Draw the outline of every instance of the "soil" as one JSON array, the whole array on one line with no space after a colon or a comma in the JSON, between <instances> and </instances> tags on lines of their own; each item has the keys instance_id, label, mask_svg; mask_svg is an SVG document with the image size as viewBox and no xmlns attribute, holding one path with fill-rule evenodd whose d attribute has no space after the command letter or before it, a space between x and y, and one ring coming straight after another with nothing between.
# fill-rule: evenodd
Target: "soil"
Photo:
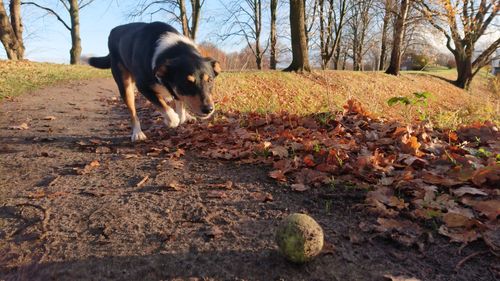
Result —
<instances>
[{"instance_id":1,"label":"soil","mask_svg":"<svg viewBox=\"0 0 500 281\"><path fill-rule=\"evenodd\" d=\"M499 261L480 240L467 245L454 244L438 234L432 225L427 226L428 237L419 246L405 247L391 239L366 231L363 227L376 219L362 207L366 191L348 186L324 187L297 193L267 177L270 167L201 158L197 152L162 146L169 141L157 136L158 130L171 130L170 134L176 134L175 130L163 128L157 114L148 107L141 108L139 115L153 118L143 122L148 141L136 144L131 143L129 137L128 112L119 99L114 82L110 78L69 83L42 90L0 103L0 280L403 280L395 277L415 278L421 280L499 280ZM308 264L299 265L287 262L278 252L274 237L276 228L282 218L294 212L308 213L323 227L326 246L319 256ZM26 123L29 128L21 130L12 127Z\"/></svg>"}]
</instances>

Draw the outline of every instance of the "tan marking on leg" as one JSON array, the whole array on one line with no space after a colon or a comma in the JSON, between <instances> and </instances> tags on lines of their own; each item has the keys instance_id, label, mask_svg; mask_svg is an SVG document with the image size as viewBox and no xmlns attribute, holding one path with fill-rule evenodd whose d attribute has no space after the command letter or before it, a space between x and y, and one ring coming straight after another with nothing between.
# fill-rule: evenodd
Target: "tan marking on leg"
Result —
<instances>
[{"instance_id":1,"label":"tan marking on leg","mask_svg":"<svg viewBox=\"0 0 500 281\"><path fill-rule=\"evenodd\" d=\"M164 98L168 98L172 99L170 94L165 87L164 87L160 85L156 84L151 87L151 88L156 95L159 101L161 106L160 106L159 110L162 115L164 119L164 123L165 123L167 127L174 128L179 126L180 122L179 116L177 114L167 103Z\"/></svg>"},{"instance_id":2,"label":"tan marking on leg","mask_svg":"<svg viewBox=\"0 0 500 281\"><path fill-rule=\"evenodd\" d=\"M133 132L132 133L131 139L133 142L147 139L141 128L140 121L137 115L135 105L135 82L132 76L129 71L124 68L120 63L119 65L122 75L122 79L125 89L125 98L124 100L127 107L131 116L131 123Z\"/></svg>"}]
</instances>

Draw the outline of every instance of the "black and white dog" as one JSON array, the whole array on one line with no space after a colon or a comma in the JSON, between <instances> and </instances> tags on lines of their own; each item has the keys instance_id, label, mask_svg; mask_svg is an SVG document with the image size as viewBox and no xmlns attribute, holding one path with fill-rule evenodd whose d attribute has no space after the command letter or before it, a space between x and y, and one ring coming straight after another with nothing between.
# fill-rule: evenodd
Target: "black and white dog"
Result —
<instances>
[{"instance_id":1,"label":"black and white dog","mask_svg":"<svg viewBox=\"0 0 500 281\"><path fill-rule=\"evenodd\" d=\"M214 105L211 95L215 77L220 73L221 69L218 62L210 58L202 57L193 41L177 32L172 26L159 22L151 23L132 23L115 27L110 33L108 41L109 54L104 57L92 57L87 60L90 65L102 69L111 68L113 76L122 97L130 112L133 131L131 138L133 142L146 139L136 113L134 94L134 86L150 101L157 107L163 116L166 125L173 128L193 118L186 110L186 108L197 117L204 119L210 117L214 110ZM173 98L175 102L175 111L166 103Z\"/></svg>"}]
</instances>

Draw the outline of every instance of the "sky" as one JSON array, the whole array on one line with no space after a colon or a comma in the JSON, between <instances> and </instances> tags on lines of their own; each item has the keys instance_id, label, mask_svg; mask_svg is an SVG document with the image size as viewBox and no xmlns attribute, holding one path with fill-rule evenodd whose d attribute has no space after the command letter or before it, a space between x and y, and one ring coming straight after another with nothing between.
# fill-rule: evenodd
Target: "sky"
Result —
<instances>
[{"instance_id":1,"label":"sky","mask_svg":"<svg viewBox=\"0 0 500 281\"><path fill-rule=\"evenodd\" d=\"M98 56L107 54L107 40L110 30L118 25L135 21L144 21L148 22L157 20L169 22L165 14L158 14L152 17L148 16L141 18L132 19L128 15L138 1L128 0L96 0L90 5L80 11L80 17L82 48L82 56L94 55ZM22 6L22 18L25 30L24 30L26 53L26 58L32 61L62 63L69 63L69 51L71 47L71 37L69 31L54 17L34 7ZM242 49L246 44L239 38L234 38L222 42L218 36L221 16L227 13L224 7L219 0L207 0L202 11L202 22L198 31L197 42L209 41L217 44L217 46L225 51L234 51ZM52 7L69 23L69 16L57 0L45 0L45 6ZM0 58L5 59L6 55L2 46L0 52ZM180 26L170 22L175 27L180 31ZM44 3L43 0L36 3Z\"/></svg>"},{"instance_id":2,"label":"sky","mask_svg":"<svg viewBox=\"0 0 500 281\"><path fill-rule=\"evenodd\" d=\"M135 9L139 0L95 0L93 3L80 11L80 17L82 48L82 56L102 56L107 54L107 40L110 30L118 25L135 21L143 21L148 22L157 20L168 22L180 31L180 26L176 23L171 22L165 13L141 18L132 18L128 15ZM22 5L22 15L27 59L40 62L69 63L69 51L71 47L71 39L69 31L53 16L35 7ZM232 2L228 0L205 0L205 5L202 9L202 15L197 37L197 43L205 41L214 43L225 52L239 51L245 47L246 43L243 38L234 36L222 41L220 34L231 34L235 29L228 30L229 25L224 21L228 16L227 5ZM36 0L40 4L55 9L69 24L69 14L57 0ZM445 47L444 36L440 35L436 38L427 38L436 42L432 45L444 53L448 53ZM263 41L267 40L268 30L268 15L263 13ZM287 45L289 30L278 30L278 39ZM281 6L278 20L285 23L288 19L286 7ZM479 41L491 41L500 35L500 30L485 36ZM0 49L0 59L5 59L6 55L2 45ZM263 7L264 13L268 12L268 7ZM283 29L283 26L278 25L278 29ZM479 42L478 46L484 45Z\"/></svg>"}]
</instances>

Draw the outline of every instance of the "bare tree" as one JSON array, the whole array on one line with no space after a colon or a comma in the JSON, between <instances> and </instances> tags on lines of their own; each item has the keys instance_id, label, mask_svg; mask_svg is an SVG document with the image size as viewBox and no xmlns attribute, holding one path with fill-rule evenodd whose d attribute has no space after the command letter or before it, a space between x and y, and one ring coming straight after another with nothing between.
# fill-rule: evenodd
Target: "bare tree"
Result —
<instances>
[{"instance_id":1,"label":"bare tree","mask_svg":"<svg viewBox=\"0 0 500 281\"><path fill-rule=\"evenodd\" d=\"M348 0L340 0L336 1L332 0L319 0L320 42L322 69L326 69L340 41L342 29L344 27L347 10Z\"/></svg>"},{"instance_id":2,"label":"bare tree","mask_svg":"<svg viewBox=\"0 0 500 281\"><path fill-rule=\"evenodd\" d=\"M454 1L450 0L434 1L426 1L420 0L420 9L431 25L445 36L447 40L446 46L453 55L455 59L457 67L457 79L454 83L461 88L468 89L473 78L483 66L487 64L490 56L500 47L500 37L498 37L487 47L473 60L476 49L476 44L481 37L486 34L489 27L494 25L494 21L500 10L500 0L470 0Z\"/></svg>"},{"instance_id":3,"label":"bare tree","mask_svg":"<svg viewBox=\"0 0 500 281\"><path fill-rule=\"evenodd\" d=\"M401 51L403 39L405 36L406 27L409 8L411 4L411 0L401 0L398 4L400 10L396 17L391 55L390 63L388 68L386 71L387 74L395 75L399 75L401 62L402 51Z\"/></svg>"},{"instance_id":4,"label":"bare tree","mask_svg":"<svg viewBox=\"0 0 500 281\"><path fill-rule=\"evenodd\" d=\"M303 0L290 0L290 26L291 32L292 54L293 58L291 64L283 71L309 72L310 70L308 54L308 48L306 39L305 22L305 18L304 14L305 6Z\"/></svg>"},{"instance_id":5,"label":"bare tree","mask_svg":"<svg viewBox=\"0 0 500 281\"><path fill-rule=\"evenodd\" d=\"M81 10L96 0L86 0L88 1L80 0L58 0L63 6L68 13L70 18L70 23L68 24L62 17L62 16L53 9L49 7L44 6L34 2L22 2L21 5L32 5L45 11L49 14L55 16L60 23L62 23L65 28L70 31L72 43L70 51L70 64L79 64L82 48L81 48L80 25L80 20L79 15Z\"/></svg>"},{"instance_id":6,"label":"bare tree","mask_svg":"<svg viewBox=\"0 0 500 281\"><path fill-rule=\"evenodd\" d=\"M304 26L306 37L306 42L308 46L309 46L311 34L313 30L315 23L316 16L318 9L319 0L303 0L304 4Z\"/></svg>"},{"instance_id":7,"label":"bare tree","mask_svg":"<svg viewBox=\"0 0 500 281\"><path fill-rule=\"evenodd\" d=\"M256 63L258 70L262 69L262 63L263 57L269 45L268 44L263 49L261 45L262 25L262 0L245 0L243 1L235 1L231 2L230 7L226 6L226 9L229 13L229 17L224 21L229 23L228 28L221 37L224 40L230 37L235 36L242 37L247 44L247 46L252 52L255 58Z\"/></svg>"},{"instance_id":8,"label":"bare tree","mask_svg":"<svg viewBox=\"0 0 500 281\"><path fill-rule=\"evenodd\" d=\"M271 23L270 26L270 68L274 70L276 69L277 63L277 52L276 48L277 42L277 28L276 26L277 16L278 0L270 0Z\"/></svg>"},{"instance_id":9,"label":"bare tree","mask_svg":"<svg viewBox=\"0 0 500 281\"><path fill-rule=\"evenodd\" d=\"M352 42L352 48L351 46L352 53L351 57L353 61L353 70L358 71L363 69L363 57L367 50L367 43L370 42L372 38L369 37L369 32L372 27L374 18L373 11L373 0L362 0L360 1L356 1L351 10L349 24L349 30Z\"/></svg>"},{"instance_id":10,"label":"bare tree","mask_svg":"<svg viewBox=\"0 0 500 281\"><path fill-rule=\"evenodd\" d=\"M379 70L381 70L385 69L385 63L387 59L387 45L388 41L387 34L389 29L389 25L392 14L393 0L385 0L384 3L384 13L382 29L381 44L380 56L379 65Z\"/></svg>"},{"instance_id":11,"label":"bare tree","mask_svg":"<svg viewBox=\"0 0 500 281\"><path fill-rule=\"evenodd\" d=\"M24 53L25 49L23 41L23 27L20 12L20 7L21 3L20 0L11 0L9 4L10 21L5 8L2 0L0 0L0 39L5 49L8 59L13 60L22 60L24 57Z\"/></svg>"},{"instance_id":12,"label":"bare tree","mask_svg":"<svg viewBox=\"0 0 500 281\"><path fill-rule=\"evenodd\" d=\"M196 38L200 20L202 8L204 6L205 0L189 0L190 4L190 10L187 9L185 0L142 0L138 3L136 11L133 12L129 15L134 18L146 14L152 16L160 12L164 12L171 16L173 20L181 25L183 35L195 40Z\"/></svg>"}]
</instances>

